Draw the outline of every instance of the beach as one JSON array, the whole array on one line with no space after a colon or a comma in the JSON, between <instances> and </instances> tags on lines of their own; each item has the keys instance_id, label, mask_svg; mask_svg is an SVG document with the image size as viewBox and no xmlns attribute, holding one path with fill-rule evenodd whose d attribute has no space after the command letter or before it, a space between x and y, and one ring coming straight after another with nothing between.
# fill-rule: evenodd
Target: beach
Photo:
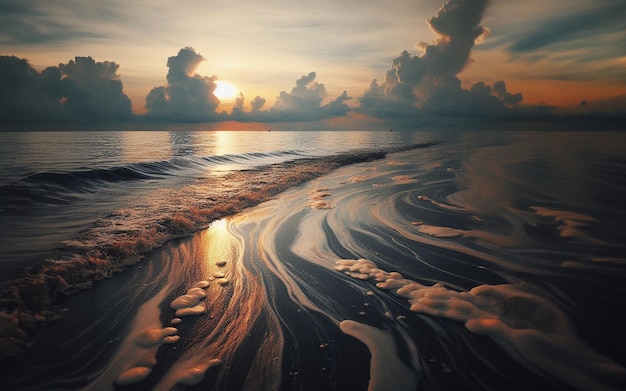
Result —
<instances>
[{"instance_id":1,"label":"beach","mask_svg":"<svg viewBox=\"0 0 626 391\"><path fill-rule=\"evenodd\" d=\"M623 197L626 193L624 135L614 133L574 132L473 132L388 135L395 132L353 133L332 148L310 137L322 138L326 132L313 132L310 136L288 135L302 144L263 148L244 143L228 154L211 151L138 159L144 178L97 179L112 196L104 203L96 199L87 215L98 215L64 231L63 246L34 249L15 266L2 265L19 279L21 268L35 268L28 283L45 275L46 286L46 302L11 301L14 297L3 293L4 311L8 318L19 309L30 316L50 320L37 330L20 360L0 370L0 381L11 390L85 389L339 390L502 390L619 390L626 386L623 304L626 269ZM103 193L95 184L95 191L64 192L61 209L87 208L76 199ZM201 156L230 161L215 164L211 175L199 174L207 165L196 163ZM13 191L38 172L7 179L4 189ZM51 208L51 200L30 200L29 210ZM188 165L183 170L164 168L160 161ZM21 207L14 198L15 209L4 208L5 216L15 216ZM23 221L37 221L37 213L26 213ZM84 254L99 254L86 267ZM115 172L120 161L112 160L108 173ZM78 278L67 270L89 270Z\"/></svg>"}]
</instances>

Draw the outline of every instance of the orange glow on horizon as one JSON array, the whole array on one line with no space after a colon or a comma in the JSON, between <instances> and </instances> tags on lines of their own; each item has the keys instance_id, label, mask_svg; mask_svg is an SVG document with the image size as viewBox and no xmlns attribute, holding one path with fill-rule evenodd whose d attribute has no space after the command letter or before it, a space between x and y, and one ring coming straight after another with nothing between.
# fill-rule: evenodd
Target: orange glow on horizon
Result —
<instances>
[{"instance_id":1,"label":"orange glow on horizon","mask_svg":"<svg viewBox=\"0 0 626 391\"><path fill-rule=\"evenodd\" d=\"M539 104L544 103L548 105L563 108L579 105L584 100L588 102L596 100L608 99L626 94L626 89L623 85L599 83L596 81L583 81L575 82L564 80L549 80L540 79L536 80L507 80L507 89L511 92L515 93L520 92L523 94L523 104Z\"/></svg>"}]
</instances>

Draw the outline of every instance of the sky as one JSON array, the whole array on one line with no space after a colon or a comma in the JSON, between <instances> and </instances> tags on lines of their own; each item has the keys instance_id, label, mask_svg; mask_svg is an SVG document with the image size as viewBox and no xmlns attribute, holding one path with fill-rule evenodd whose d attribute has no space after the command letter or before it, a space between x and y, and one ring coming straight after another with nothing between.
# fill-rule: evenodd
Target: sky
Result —
<instances>
[{"instance_id":1,"label":"sky","mask_svg":"<svg viewBox=\"0 0 626 391\"><path fill-rule=\"evenodd\" d=\"M431 125L453 121L511 121L579 119L583 117L614 122L626 118L626 8L624 0L419 0L373 1L353 0L331 1L267 0L263 2L228 0L171 2L162 0L104 1L59 0L52 2L32 0L3 0L0 4L0 124L101 123L206 123L251 124L316 122L320 126L361 127L364 123L377 124Z\"/></svg>"}]
</instances>

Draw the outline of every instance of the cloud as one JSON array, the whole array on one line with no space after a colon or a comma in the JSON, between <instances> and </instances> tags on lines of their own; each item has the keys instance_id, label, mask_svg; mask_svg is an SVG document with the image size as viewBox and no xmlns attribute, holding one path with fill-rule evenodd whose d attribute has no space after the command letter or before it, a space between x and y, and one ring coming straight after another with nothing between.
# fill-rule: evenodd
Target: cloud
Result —
<instances>
[{"instance_id":1,"label":"cloud","mask_svg":"<svg viewBox=\"0 0 626 391\"><path fill-rule=\"evenodd\" d=\"M111 32L103 29L99 32L94 30L103 24L105 18L114 23L122 20L119 4L112 4L108 2L88 4L79 0L44 2L16 0L3 0L0 4L0 44L8 44L18 46L45 45L62 42L70 41L74 42L81 41L106 39Z\"/></svg>"},{"instance_id":2,"label":"cloud","mask_svg":"<svg viewBox=\"0 0 626 391\"><path fill-rule=\"evenodd\" d=\"M488 50L504 51L509 54L509 62L523 66L526 70L519 76L528 79L547 79L567 81L600 81L604 83L626 83L626 73L624 69L624 59L626 55L626 30L623 25L626 18L626 7L623 0L571 0L566 2L560 1L543 4L541 14L534 11L530 14L529 7L523 2L502 2L494 3L492 19L494 33L481 49ZM521 15L512 23L507 15ZM533 23L523 21L533 17Z\"/></svg>"},{"instance_id":3,"label":"cloud","mask_svg":"<svg viewBox=\"0 0 626 391\"><path fill-rule=\"evenodd\" d=\"M515 106L520 104L523 98L521 93L510 93L506 88L505 81L499 81L490 86L482 82L474 83L469 89L463 88L457 76L471 61L471 51L476 41L486 36L489 31L480 24L488 0L449 0L439 10L436 15L426 20L436 36L432 43L419 43L423 53L418 56L413 56L407 51L403 51L400 56L393 60L391 68L387 71L384 84L374 80L360 99L360 107L356 110L374 117L398 117L421 118L425 120L431 115L446 116L503 116L515 112L519 114L528 110L518 110ZM545 112L546 106L541 109Z\"/></svg>"},{"instance_id":4,"label":"cloud","mask_svg":"<svg viewBox=\"0 0 626 391\"><path fill-rule=\"evenodd\" d=\"M253 113L258 112L262 109L263 106L265 105L266 101L265 99L259 96L257 96L252 100L251 105L251 110Z\"/></svg>"},{"instance_id":5,"label":"cloud","mask_svg":"<svg viewBox=\"0 0 626 391\"><path fill-rule=\"evenodd\" d=\"M123 92L123 86L117 73L119 66L114 62L97 62L90 57L75 57L75 60L71 60L66 64L59 64L59 70L66 76L62 81L69 85L65 98L65 106L71 111L73 116L94 121L106 121L112 119L120 120L132 118L131 101Z\"/></svg>"},{"instance_id":6,"label":"cloud","mask_svg":"<svg viewBox=\"0 0 626 391\"><path fill-rule=\"evenodd\" d=\"M623 33L626 16L626 7L623 0L600 0L587 3L585 7L570 7L561 14L536 22L527 33L522 33L508 48L514 53L523 53L538 50L551 45L586 39L598 33L605 35L609 33Z\"/></svg>"},{"instance_id":7,"label":"cloud","mask_svg":"<svg viewBox=\"0 0 626 391\"><path fill-rule=\"evenodd\" d=\"M346 91L337 97L329 101L325 85L315 81L317 76L314 71L296 80L296 85L290 92L282 91L278 95L274 104L267 110L261 110L267 100L257 95L251 103L251 112L244 112L244 99L243 94L237 99L230 118L242 121L274 122L283 121L291 122L298 121L313 121L346 115L351 109L345 102L350 99Z\"/></svg>"},{"instance_id":8,"label":"cloud","mask_svg":"<svg viewBox=\"0 0 626 391\"><path fill-rule=\"evenodd\" d=\"M344 102L350 98L345 91L338 97L328 103L323 103L328 96L324 84L317 83L315 80L317 76L315 72L311 72L307 75L304 75L296 81L296 86L288 93L282 90L270 110L272 117L289 121L312 120L317 120L337 116L345 115L350 109Z\"/></svg>"},{"instance_id":9,"label":"cloud","mask_svg":"<svg viewBox=\"0 0 626 391\"><path fill-rule=\"evenodd\" d=\"M122 83L117 72L119 67L115 62L97 62L90 57L77 57L66 64L60 64L56 67L49 67L39 73L24 59L20 59L14 56L0 56L0 114L0 119L12 122L19 121L26 122L45 121L60 122L112 122L130 119L132 116L130 99L124 94Z\"/></svg>"},{"instance_id":10,"label":"cloud","mask_svg":"<svg viewBox=\"0 0 626 391\"><path fill-rule=\"evenodd\" d=\"M244 96L242 92L241 91L239 97L236 98L235 103L233 106L232 112L231 116L234 118L241 116L244 111L244 104L245 100Z\"/></svg>"},{"instance_id":11,"label":"cloud","mask_svg":"<svg viewBox=\"0 0 626 391\"><path fill-rule=\"evenodd\" d=\"M169 70L166 78L168 85L153 88L146 97L146 103L147 117L171 121L198 122L216 120L224 117L224 114L217 114L216 109L220 103L219 99L213 94L216 88L216 77L206 77L194 73L200 63L205 59L192 48L187 47L180 50L176 56L169 57L167 64Z\"/></svg>"}]
</instances>

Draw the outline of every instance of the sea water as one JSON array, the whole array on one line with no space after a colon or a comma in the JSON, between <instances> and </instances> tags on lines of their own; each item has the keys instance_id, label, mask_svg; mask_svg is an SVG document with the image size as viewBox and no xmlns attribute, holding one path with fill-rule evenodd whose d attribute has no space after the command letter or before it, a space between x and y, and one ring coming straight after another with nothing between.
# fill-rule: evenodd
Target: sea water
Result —
<instances>
[{"instance_id":1,"label":"sea water","mask_svg":"<svg viewBox=\"0 0 626 391\"><path fill-rule=\"evenodd\" d=\"M2 261L11 273L57 255L104 249L120 237L136 240L135 232L162 232L157 228L179 218L180 234L146 242L155 247L143 255L147 258L95 287L63 301L68 313L44 331L20 366L1 378L14 389L111 389L128 385L136 389L424 389L450 390L467 389L623 389L626 380L623 329L626 224L624 218L626 151L624 136L618 133L518 132L430 132L205 132L40 133L3 135L15 144L11 161L3 164L3 190L12 202L3 203L3 217L16 228L8 230ZM235 193L251 201L250 187L266 190L268 180L287 190L252 208L228 208L230 217L211 222L206 230L195 216L234 199L225 195ZM345 152L353 154L367 152L345 167L322 167L294 187L284 180ZM54 158L41 150L65 150ZM18 151L30 151L22 163ZM64 228L50 234L48 225ZM10 254L31 253L16 259Z\"/></svg>"},{"instance_id":2,"label":"sea water","mask_svg":"<svg viewBox=\"0 0 626 391\"><path fill-rule=\"evenodd\" d=\"M424 133L328 132L218 132L156 131L120 132L0 132L0 217L3 223L0 229L0 280L5 280L26 266L51 255L54 250L73 245L86 246L75 240L78 234L89 232L89 246L104 247L123 233L149 229L159 222L192 207L199 208L222 196L224 192L244 192L249 178L239 175L240 183L224 176L231 172L251 172L273 163L306 158L319 158L330 154L360 149L371 149L402 146L433 137Z\"/></svg>"}]
</instances>

